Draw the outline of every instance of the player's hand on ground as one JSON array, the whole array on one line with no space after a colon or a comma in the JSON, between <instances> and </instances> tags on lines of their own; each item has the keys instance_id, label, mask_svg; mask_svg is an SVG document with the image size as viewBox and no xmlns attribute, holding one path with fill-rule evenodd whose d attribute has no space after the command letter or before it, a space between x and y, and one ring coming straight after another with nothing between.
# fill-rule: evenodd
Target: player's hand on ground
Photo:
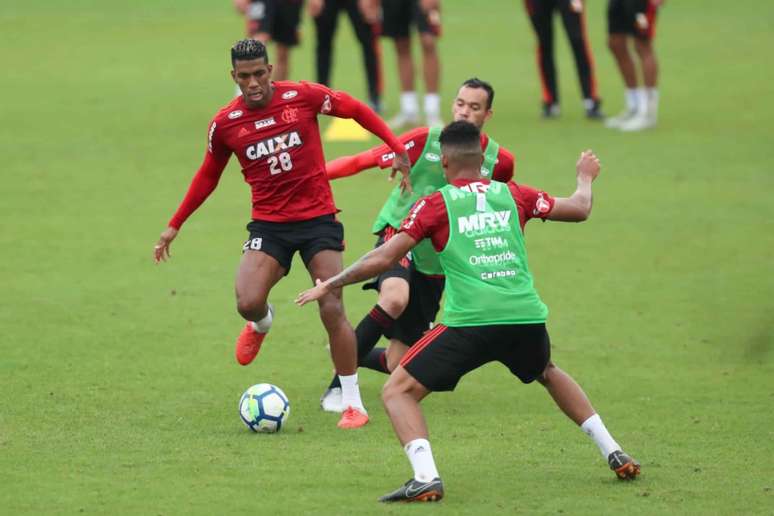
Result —
<instances>
[{"instance_id":1,"label":"player's hand on ground","mask_svg":"<svg viewBox=\"0 0 774 516\"><path fill-rule=\"evenodd\" d=\"M576 166L577 175L579 179L583 179L593 181L599 174L601 166L598 158L590 149L582 152Z\"/></svg>"},{"instance_id":2,"label":"player's hand on ground","mask_svg":"<svg viewBox=\"0 0 774 516\"><path fill-rule=\"evenodd\" d=\"M313 18L317 18L321 14L324 7L325 0L308 0L307 9L308 14Z\"/></svg>"},{"instance_id":3,"label":"player's hand on ground","mask_svg":"<svg viewBox=\"0 0 774 516\"><path fill-rule=\"evenodd\" d=\"M169 226L162 233L157 243L154 247L154 258L157 263L168 260L171 256L169 248L171 243L178 234L178 230Z\"/></svg>"},{"instance_id":4,"label":"player's hand on ground","mask_svg":"<svg viewBox=\"0 0 774 516\"><path fill-rule=\"evenodd\" d=\"M392 171L389 177L390 180L393 180L398 171L402 174L400 186L402 191L412 193L412 187L409 178L411 165L408 153L404 151L403 153L397 154L396 152L392 165Z\"/></svg>"},{"instance_id":5,"label":"player's hand on ground","mask_svg":"<svg viewBox=\"0 0 774 516\"><path fill-rule=\"evenodd\" d=\"M297 297L295 301L297 305L301 306L312 301L318 300L329 292L327 284L319 279L317 279L315 287L312 288L300 293Z\"/></svg>"}]
</instances>

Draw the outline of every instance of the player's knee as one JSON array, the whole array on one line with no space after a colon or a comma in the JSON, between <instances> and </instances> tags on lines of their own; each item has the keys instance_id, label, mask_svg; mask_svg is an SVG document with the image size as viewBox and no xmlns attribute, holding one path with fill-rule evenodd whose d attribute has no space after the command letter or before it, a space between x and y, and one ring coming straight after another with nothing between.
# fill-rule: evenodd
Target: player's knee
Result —
<instances>
[{"instance_id":1,"label":"player's knee","mask_svg":"<svg viewBox=\"0 0 774 516\"><path fill-rule=\"evenodd\" d=\"M420 39L421 47L423 54L427 55L430 54L435 54L437 50L436 37L431 34L421 34Z\"/></svg>"},{"instance_id":2,"label":"player's knee","mask_svg":"<svg viewBox=\"0 0 774 516\"><path fill-rule=\"evenodd\" d=\"M265 314L266 308L266 304L264 300L253 298L239 298L237 301L237 312L245 319L254 321L259 319Z\"/></svg>"},{"instance_id":3,"label":"player's knee","mask_svg":"<svg viewBox=\"0 0 774 516\"><path fill-rule=\"evenodd\" d=\"M326 326L338 324L345 316L344 313L343 304L340 299L332 296L327 296L319 301L319 312L321 320Z\"/></svg>"},{"instance_id":4,"label":"player's knee","mask_svg":"<svg viewBox=\"0 0 774 516\"><path fill-rule=\"evenodd\" d=\"M610 36L608 39L608 47L613 54L618 54L626 52L626 42L620 38L615 36Z\"/></svg>"}]
</instances>

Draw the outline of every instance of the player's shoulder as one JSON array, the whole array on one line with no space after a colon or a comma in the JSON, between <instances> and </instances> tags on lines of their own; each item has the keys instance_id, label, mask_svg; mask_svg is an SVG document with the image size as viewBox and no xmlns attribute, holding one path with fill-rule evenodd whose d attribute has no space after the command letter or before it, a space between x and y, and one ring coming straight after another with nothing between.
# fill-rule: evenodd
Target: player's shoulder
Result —
<instances>
[{"instance_id":1,"label":"player's shoulder","mask_svg":"<svg viewBox=\"0 0 774 516\"><path fill-rule=\"evenodd\" d=\"M222 123L231 120L239 119L245 112L245 108L242 96L238 95L227 104L219 109L214 115L212 120L217 123Z\"/></svg>"}]
</instances>

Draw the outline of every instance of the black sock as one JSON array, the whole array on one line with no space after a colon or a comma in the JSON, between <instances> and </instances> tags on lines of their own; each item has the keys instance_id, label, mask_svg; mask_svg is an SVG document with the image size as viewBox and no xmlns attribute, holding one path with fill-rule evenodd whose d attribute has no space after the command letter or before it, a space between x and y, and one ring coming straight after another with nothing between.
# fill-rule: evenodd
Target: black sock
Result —
<instances>
[{"instance_id":1,"label":"black sock","mask_svg":"<svg viewBox=\"0 0 774 516\"><path fill-rule=\"evenodd\" d=\"M355 333L357 341L357 346L358 364L382 372L387 372L386 365L374 367L362 362L372 350L383 334L385 330L389 329L395 321L382 307L376 304L373 308L361 321L355 329ZM339 376L335 374L329 388L340 387ZM378 360L375 364L381 364Z\"/></svg>"},{"instance_id":2,"label":"black sock","mask_svg":"<svg viewBox=\"0 0 774 516\"><path fill-rule=\"evenodd\" d=\"M390 372L387 368L385 348L375 347L360 361L360 365L367 368L387 374Z\"/></svg>"}]
</instances>

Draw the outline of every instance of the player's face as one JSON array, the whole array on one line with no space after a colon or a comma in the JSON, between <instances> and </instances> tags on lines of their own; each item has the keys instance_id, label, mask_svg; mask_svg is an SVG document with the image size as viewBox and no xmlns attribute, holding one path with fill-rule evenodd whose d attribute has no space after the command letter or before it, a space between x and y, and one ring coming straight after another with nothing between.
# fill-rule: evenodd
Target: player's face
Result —
<instances>
[{"instance_id":1,"label":"player's face","mask_svg":"<svg viewBox=\"0 0 774 516\"><path fill-rule=\"evenodd\" d=\"M231 73L233 79L240 89L247 105L252 108L265 106L270 102L272 93L271 80L272 65L268 64L262 59L244 60L239 60L235 61L234 68Z\"/></svg>"},{"instance_id":2,"label":"player's face","mask_svg":"<svg viewBox=\"0 0 774 516\"><path fill-rule=\"evenodd\" d=\"M476 125L480 130L486 121L492 116L492 111L487 108L488 93L482 88L473 88L465 86L461 87L453 104L452 111L454 121L466 121Z\"/></svg>"}]
</instances>

